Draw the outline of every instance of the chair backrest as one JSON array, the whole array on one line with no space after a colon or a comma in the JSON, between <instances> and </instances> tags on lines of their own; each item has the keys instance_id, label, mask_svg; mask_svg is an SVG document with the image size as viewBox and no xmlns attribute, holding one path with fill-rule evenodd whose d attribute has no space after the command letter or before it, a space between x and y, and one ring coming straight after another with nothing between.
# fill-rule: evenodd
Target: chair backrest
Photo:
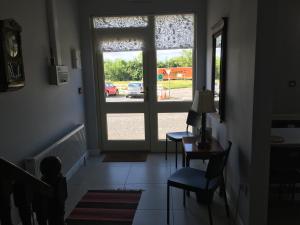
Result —
<instances>
[{"instance_id":1,"label":"chair backrest","mask_svg":"<svg viewBox=\"0 0 300 225\"><path fill-rule=\"evenodd\" d=\"M192 110L189 110L186 122L187 126L187 130L189 125L190 126L197 128L200 128L201 126L201 115L200 115L196 112Z\"/></svg>"},{"instance_id":2,"label":"chair backrest","mask_svg":"<svg viewBox=\"0 0 300 225\"><path fill-rule=\"evenodd\" d=\"M232 146L232 142L230 141L228 141L228 146L224 152L217 153L212 157L210 159L207 168L205 177L209 180L222 176L224 168L226 165L231 147Z\"/></svg>"}]
</instances>

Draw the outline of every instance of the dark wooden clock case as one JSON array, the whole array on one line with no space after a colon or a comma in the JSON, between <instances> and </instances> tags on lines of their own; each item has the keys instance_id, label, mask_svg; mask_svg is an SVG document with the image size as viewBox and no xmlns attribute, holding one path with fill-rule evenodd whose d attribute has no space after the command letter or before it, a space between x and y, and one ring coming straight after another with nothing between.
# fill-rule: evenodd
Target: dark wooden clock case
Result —
<instances>
[{"instance_id":1,"label":"dark wooden clock case","mask_svg":"<svg viewBox=\"0 0 300 225\"><path fill-rule=\"evenodd\" d=\"M25 77L24 72L22 52L21 37L21 31L22 31L21 27L17 22L12 19L8 19L4 20L0 20L0 92L16 90L24 87L25 83ZM15 57L12 57L8 52L7 47L7 43L8 33L14 35L15 41L17 43L18 49Z\"/></svg>"}]
</instances>

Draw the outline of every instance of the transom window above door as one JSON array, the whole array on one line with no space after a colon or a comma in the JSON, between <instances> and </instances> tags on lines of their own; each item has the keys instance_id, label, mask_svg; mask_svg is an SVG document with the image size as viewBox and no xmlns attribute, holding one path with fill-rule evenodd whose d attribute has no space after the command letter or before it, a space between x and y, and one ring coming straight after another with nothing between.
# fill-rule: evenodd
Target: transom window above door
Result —
<instances>
[{"instance_id":1,"label":"transom window above door","mask_svg":"<svg viewBox=\"0 0 300 225\"><path fill-rule=\"evenodd\" d=\"M182 49L193 48L194 44L194 14L181 14L179 15L167 15L155 16L155 45L156 49L160 50L165 49Z\"/></svg>"},{"instance_id":2,"label":"transom window above door","mask_svg":"<svg viewBox=\"0 0 300 225\"><path fill-rule=\"evenodd\" d=\"M115 28L127 28L140 27L144 27L148 26L148 17L146 16L128 16L126 17L95 17L93 21L94 23L94 28L96 29Z\"/></svg>"},{"instance_id":3,"label":"transom window above door","mask_svg":"<svg viewBox=\"0 0 300 225\"><path fill-rule=\"evenodd\" d=\"M194 44L194 14L176 14L174 15L160 15L154 16L154 22L155 32L155 49L180 49L193 48ZM117 29L140 28L146 28L149 24L149 17L153 17L153 16L122 16L120 17L93 17L93 23L94 29Z\"/></svg>"}]
</instances>

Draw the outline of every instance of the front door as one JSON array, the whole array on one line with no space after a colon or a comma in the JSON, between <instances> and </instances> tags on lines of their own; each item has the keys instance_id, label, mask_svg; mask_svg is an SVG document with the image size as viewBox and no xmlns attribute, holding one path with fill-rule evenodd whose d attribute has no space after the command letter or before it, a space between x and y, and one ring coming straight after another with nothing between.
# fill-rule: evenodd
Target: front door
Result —
<instances>
[{"instance_id":1,"label":"front door","mask_svg":"<svg viewBox=\"0 0 300 225\"><path fill-rule=\"evenodd\" d=\"M194 14L179 14L177 15L143 16L113 17L100 17L94 18L95 34L96 63L98 72L96 88L98 94L101 149L105 151L119 151L123 150L140 151L162 151L166 132L173 131L181 131L186 129L185 122L188 110L192 102L193 90L193 67L194 55L193 42ZM183 38L182 33L188 36Z\"/></svg>"}]
</instances>

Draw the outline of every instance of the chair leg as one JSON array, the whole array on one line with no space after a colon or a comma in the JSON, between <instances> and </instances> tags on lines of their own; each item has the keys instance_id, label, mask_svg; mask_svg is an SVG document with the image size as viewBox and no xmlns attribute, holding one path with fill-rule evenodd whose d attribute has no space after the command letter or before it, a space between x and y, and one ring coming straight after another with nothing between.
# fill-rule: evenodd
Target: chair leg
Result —
<instances>
[{"instance_id":1,"label":"chair leg","mask_svg":"<svg viewBox=\"0 0 300 225\"><path fill-rule=\"evenodd\" d=\"M228 203L226 191L225 189L223 193L224 197L223 195L224 199L225 205L227 217L230 217L230 213Z\"/></svg>"},{"instance_id":2,"label":"chair leg","mask_svg":"<svg viewBox=\"0 0 300 225\"><path fill-rule=\"evenodd\" d=\"M176 154L175 159L176 157L175 165L177 169L178 154L177 141L176 142Z\"/></svg>"},{"instance_id":3,"label":"chair leg","mask_svg":"<svg viewBox=\"0 0 300 225\"><path fill-rule=\"evenodd\" d=\"M170 221L169 220L170 214L169 216L170 212L169 213L170 210L170 201L169 203L170 199L169 195L170 193L170 187L168 183L167 188L167 223L168 225Z\"/></svg>"},{"instance_id":4,"label":"chair leg","mask_svg":"<svg viewBox=\"0 0 300 225\"><path fill-rule=\"evenodd\" d=\"M213 225L213 221L212 216L211 207L209 203L208 206L208 211L209 217L210 225Z\"/></svg>"},{"instance_id":5,"label":"chair leg","mask_svg":"<svg viewBox=\"0 0 300 225\"><path fill-rule=\"evenodd\" d=\"M292 199L294 202L295 198L296 186L295 182L292 187Z\"/></svg>"},{"instance_id":6,"label":"chair leg","mask_svg":"<svg viewBox=\"0 0 300 225\"><path fill-rule=\"evenodd\" d=\"M219 196L222 197L224 196L225 188L225 180L223 174L222 177L222 182L219 189Z\"/></svg>"},{"instance_id":7,"label":"chair leg","mask_svg":"<svg viewBox=\"0 0 300 225\"><path fill-rule=\"evenodd\" d=\"M166 142L165 146L166 144L165 149L165 160L167 160L167 155L168 143L168 139L166 135Z\"/></svg>"},{"instance_id":8,"label":"chair leg","mask_svg":"<svg viewBox=\"0 0 300 225\"><path fill-rule=\"evenodd\" d=\"M185 208L186 204L186 192L187 191L183 190L183 205Z\"/></svg>"},{"instance_id":9,"label":"chair leg","mask_svg":"<svg viewBox=\"0 0 300 225\"><path fill-rule=\"evenodd\" d=\"M293 188L292 184L288 184L287 186L287 190L288 196L290 199L291 201L293 194Z\"/></svg>"},{"instance_id":10,"label":"chair leg","mask_svg":"<svg viewBox=\"0 0 300 225\"><path fill-rule=\"evenodd\" d=\"M183 144L181 144L182 158L182 166L184 169L185 165L185 152L183 148Z\"/></svg>"},{"instance_id":11,"label":"chair leg","mask_svg":"<svg viewBox=\"0 0 300 225\"><path fill-rule=\"evenodd\" d=\"M282 189L283 185L281 183L279 186L278 193L278 197L280 201L282 198Z\"/></svg>"},{"instance_id":12,"label":"chair leg","mask_svg":"<svg viewBox=\"0 0 300 225\"><path fill-rule=\"evenodd\" d=\"M186 167L190 167L190 159L188 158L186 158ZM186 193L189 198L190 196L190 191L186 191L188 192Z\"/></svg>"}]
</instances>

